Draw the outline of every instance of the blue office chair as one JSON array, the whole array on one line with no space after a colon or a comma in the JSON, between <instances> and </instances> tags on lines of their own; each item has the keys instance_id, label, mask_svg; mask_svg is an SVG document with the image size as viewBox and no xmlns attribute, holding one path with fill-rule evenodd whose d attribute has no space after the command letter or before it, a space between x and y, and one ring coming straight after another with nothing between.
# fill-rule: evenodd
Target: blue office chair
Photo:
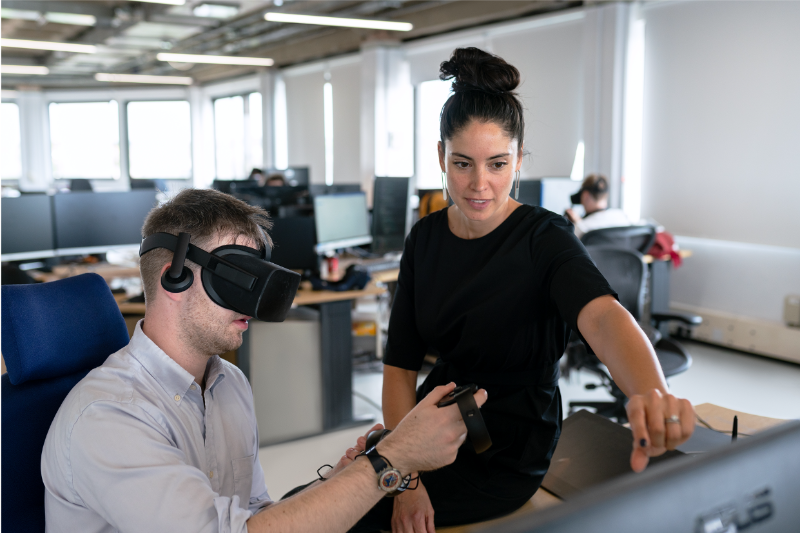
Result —
<instances>
[{"instance_id":1,"label":"blue office chair","mask_svg":"<svg viewBox=\"0 0 800 533\"><path fill-rule=\"evenodd\" d=\"M69 391L92 369L102 364L108 356L128 344L129 338L125 322L106 282L97 274L85 274L75 277L43 284L2 286L2 352L8 371L2 378L2 530L12 532L45 532L44 487L40 470L42 448L52 420Z\"/></svg>"}]
</instances>

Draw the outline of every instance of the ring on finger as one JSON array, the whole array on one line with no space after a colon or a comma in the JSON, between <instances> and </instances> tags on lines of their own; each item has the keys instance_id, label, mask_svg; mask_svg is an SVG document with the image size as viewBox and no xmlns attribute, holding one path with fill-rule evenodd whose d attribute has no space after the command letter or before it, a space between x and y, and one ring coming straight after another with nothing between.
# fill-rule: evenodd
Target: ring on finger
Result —
<instances>
[{"instance_id":1,"label":"ring on finger","mask_svg":"<svg viewBox=\"0 0 800 533\"><path fill-rule=\"evenodd\" d=\"M665 423L672 424L680 424L680 417L677 415L673 415L668 418L665 418Z\"/></svg>"}]
</instances>

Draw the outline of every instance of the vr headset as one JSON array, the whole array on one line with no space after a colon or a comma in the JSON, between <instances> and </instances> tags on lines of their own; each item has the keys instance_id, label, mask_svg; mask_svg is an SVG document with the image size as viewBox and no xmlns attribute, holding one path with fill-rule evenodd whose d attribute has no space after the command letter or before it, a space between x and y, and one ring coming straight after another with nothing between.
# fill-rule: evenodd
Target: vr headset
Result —
<instances>
[{"instance_id":1,"label":"vr headset","mask_svg":"<svg viewBox=\"0 0 800 533\"><path fill-rule=\"evenodd\" d=\"M187 258L202 267L201 274L203 287L211 300L222 307L265 322L281 322L285 319L297 291L301 278L299 274L269 262L267 252L240 245L226 245L217 248L210 253L190 243L190 233L181 233L177 236L166 233L156 233L143 240L140 247L139 256L160 247L174 252L172 265L161 277L162 287L169 292L178 293L186 290L193 284L193 272L183 264Z\"/></svg>"}]
</instances>

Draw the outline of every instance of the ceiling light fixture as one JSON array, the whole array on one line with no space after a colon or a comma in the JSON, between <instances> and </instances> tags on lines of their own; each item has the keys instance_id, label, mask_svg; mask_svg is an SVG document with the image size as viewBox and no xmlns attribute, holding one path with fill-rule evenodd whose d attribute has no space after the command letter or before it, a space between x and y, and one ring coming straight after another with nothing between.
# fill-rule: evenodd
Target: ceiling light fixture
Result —
<instances>
[{"instance_id":1,"label":"ceiling light fixture","mask_svg":"<svg viewBox=\"0 0 800 533\"><path fill-rule=\"evenodd\" d=\"M273 66L274 60L267 58L230 56L202 55L166 53L160 53L156 56L159 61L172 62L197 63L214 64L257 66Z\"/></svg>"},{"instance_id":2,"label":"ceiling light fixture","mask_svg":"<svg viewBox=\"0 0 800 533\"><path fill-rule=\"evenodd\" d=\"M69 43L50 42L26 40L10 39L2 38L0 41L0 47L17 48L57 51L73 52L80 53L96 53L97 49L95 45L88 45Z\"/></svg>"},{"instance_id":3,"label":"ceiling light fixture","mask_svg":"<svg viewBox=\"0 0 800 533\"><path fill-rule=\"evenodd\" d=\"M396 31L409 31L413 29L413 24L406 22L396 22L377 20L356 19L324 16L299 15L295 14L269 12L264 15L265 20L275 22L294 23L318 25L346 27L374 29Z\"/></svg>"},{"instance_id":4,"label":"ceiling light fixture","mask_svg":"<svg viewBox=\"0 0 800 533\"><path fill-rule=\"evenodd\" d=\"M177 5L183 5L185 4L185 0L137 0L141 2L154 3L162 4Z\"/></svg>"},{"instance_id":5,"label":"ceiling light fixture","mask_svg":"<svg viewBox=\"0 0 800 533\"><path fill-rule=\"evenodd\" d=\"M49 69L44 66L16 65L0 65L0 73L6 75L6 74L15 75L45 75L49 74Z\"/></svg>"},{"instance_id":6,"label":"ceiling light fixture","mask_svg":"<svg viewBox=\"0 0 800 533\"><path fill-rule=\"evenodd\" d=\"M191 85L193 82L192 78L188 77L167 76L147 75L119 74L103 73L98 73L94 76L96 80L106 82L133 83L158 84L185 85Z\"/></svg>"},{"instance_id":7,"label":"ceiling light fixture","mask_svg":"<svg viewBox=\"0 0 800 533\"><path fill-rule=\"evenodd\" d=\"M225 19L232 17L238 14L239 10L239 7L235 5L212 3L202 3L193 8L193 15L201 17Z\"/></svg>"},{"instance_id":8,"label":"ceiling light fixture","mask_svg":"<svg viewBox=\"0 0 800 533\"><path fill-rule=\"evenodd\" d=\"M40 12L32 10L23 10L4 8L0 8L0 17L8 19L39 21L43 18L44 21L54 23L88 26L94 26L97 18L92 15L54 12L48 12L43 14Z\"/></svg>"}]
</instances>

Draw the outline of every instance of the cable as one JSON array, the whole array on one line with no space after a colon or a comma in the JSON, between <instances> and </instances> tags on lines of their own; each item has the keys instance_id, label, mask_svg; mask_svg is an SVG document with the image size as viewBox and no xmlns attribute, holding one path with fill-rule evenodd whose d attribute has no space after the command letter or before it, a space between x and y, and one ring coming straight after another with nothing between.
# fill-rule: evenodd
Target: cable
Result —
<instances>
[{"instance_id":1,"label":"cable","mask_svg":"<svg viewBox=\"0 0 800 533\"><path fill-rule=\"evenodd\" d=\"M382 408L381 405L375 402L367 396L357 391L353 390L352 395L361 399L376 409L380 412L382 412Z\"/></svg>"},{"instance_id":2,"label":"cable","mask_svg":"<svg viewBox=\"0 0 800 533\"><path fill-rule=\"evenodd\" d=\"M724 434L728 434L728 435L732 434L732 431L728 431L720 430L716 429L698 415L695 412L695 416L698 421L707 428L713 431ZM740 436L752 436L752 435L740 432L737 434Z\"/></svg>"}]
</instances>

